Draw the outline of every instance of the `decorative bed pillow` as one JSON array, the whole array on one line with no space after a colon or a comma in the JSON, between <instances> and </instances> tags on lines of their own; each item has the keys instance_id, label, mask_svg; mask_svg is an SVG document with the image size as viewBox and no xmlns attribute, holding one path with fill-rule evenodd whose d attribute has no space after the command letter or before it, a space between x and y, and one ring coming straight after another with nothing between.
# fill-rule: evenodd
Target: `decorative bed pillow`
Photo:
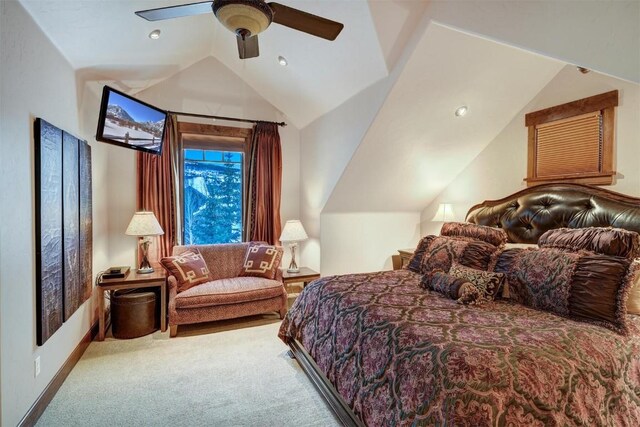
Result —
<instances>
[{"instance_id":1,"label":"decorative bed pillow","mask_svg":"<svg viewBox=\"0 0 640 427\"><path fill-rule=\"evenodd\" d=\"M169 273L175 277L178 283L178 292L182 292L196 285L209 281L209 270L200 252L196 249L191 249L178 255L167 257L161 259L161 264Z\"/></svg>"},{"instance_id":2,"label":"decorative bed pillow","mask_svg":"<svg viewBox=\"0 0 640 427\"><path fill-rule=\"evenodd\" d=\"M441 236L469 238L486 242L498 247L504 245L507 241L507 235L505 231L499 228L492 227L474 224L472 223L448 222L443 225L441 229Z\"/></svg>"},{"instance_id":3,"label":"decorative bed pillow","mask_svg":"<svg viewBox=\"0 0 640 427\"><path fill-rule=\"evenodd\" d=\"M445 273L441 270L437 270L423 276L421 283L422 287L435 291L449 298L457 301L458 303L466 305L471 304L480 304L484 302L483 295L481 291L472 283Z\"/></svg>"},{"instance_id":4,"label":"decorative bed pillow","mask_svg":"<svg viewBox=\"0 0 640 427\"><path fill-rule=\"evenodd\" d=\"M283 255L283 251L281 247L254 242L248 246L240 276L244 276L261 277L269 279L274 279L280 264Z\"/></svg>"},{"instance_id":5,"label":"decorative bed pillow","mask_svg":"<svg viewBox=\"0 0 640 427\"><path fill-rule=\"evenodd\" d=\"M522 243L515 243L509 242L505 244L504 249L537 249L540 247L536 244Z\"/></svg>"},{"instance_id":6,"label":"decorative bed pillow","mask_svg":"<svg viewBox=\"0 0 640 427\"><path fill-rule=\"evenodd\" d=\"M599 254L614 256L619 256L631 259L640 256L640 235L635 232L627 230L608 227L591 227L577 229L565 228L553 229L546 232L541 236L538 243L540 247L545 247L556 248L573 251L586 250Z\"/></svg>"},{"instance_id":7,"label":"decorative bed pillow","mask_svg":"<svg viewBox=\"0 0 640 427\"><path fill-rule=\"evenodd\" d=\"M630 290L637 269L628 258L603 255L584 251L578 252L565 251L554 248L543 248L536 250L526 250L516 249L504 251L497 260L495 271L505 273L511 298L525 305L542 310L549 311L575 320L598 324L623 334L627 332L625 317L627 312L625 299Z\"/></svg>"},{"instance_id":8,"label":"decorative bed pillow","mask_svg":"<svg viewBox=\"0 0 640 427\"><path fill-rule=\"evenodd\" d=\"M632 283L627 302L627 310L628 314L640 315L640 261L636 260L632 265L632 268L635 273L635 277L632 281Z\"/></svg>"},{"instance_id":9,"label":"decorative bed pillow","mask_svg":"<svg viewBox=\"0 0 640 427\"><path fill-rule=\"evenodd\" d=\"M471 283L482 293L484 298L492 301L499 293L504 280L504 274L478 270L466 267L460 264L454 263L449 271L449 275L450 275Z\"/></svg>"},{"instance_id":10,"label":"decorative bed pillow","mask_svg":"<svg viewBox=\"0 0 640 427\"><path fill-rule=\"evenodd\" d=\"M453 262L456 262L465 266L480 270L487 270L493 255L499 251L499 248L489 243L483 241L443 236L435 236L431 235L423 238L420 242L414 254L407 267L410 270L418 273L425 274L438 269L443 271L448 272Z\"/></svg>"}]
</instances>

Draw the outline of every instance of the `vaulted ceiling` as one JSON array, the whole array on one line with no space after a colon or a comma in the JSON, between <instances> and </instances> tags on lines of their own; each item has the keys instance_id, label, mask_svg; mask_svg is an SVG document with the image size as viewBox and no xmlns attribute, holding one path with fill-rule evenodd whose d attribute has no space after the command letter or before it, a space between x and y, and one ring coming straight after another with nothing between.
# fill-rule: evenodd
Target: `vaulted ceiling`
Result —
<instances>
[{"instance_id":1,"label":"vaulted ceiling","mask_svg":"<svg viewBox=\"0 0 640 427\"><path fill-rule=\"evenodd\" d=\"M509 0L482 2L467 0L286 0L283 4L345 23L345 28L336 41L330 42L274 24L260 35L260 57L244 61L238 59L235 37L210 14L153 22L144 21L133 13L137 10L187 3L183 0L143 0L123 1L101 0L70 0L60 1L20 0L39 25L77 71L81 80L116 81L120 88L135 94L209 56L213 56L238 75L263 97L287 116L300 129L390 73L405 47L406 42L424 17L458 28L574 63L586 66L633 81L640 81L640 49L634 49L640 36L640 9L637 0L610 2L581 2L581 8L573 7L574 2ZM150 40L147 34L158 28L163 32L160 40ZM288 59L289 67L282 67L276 62L279 54ZM598 35L585 43L584 33Z\"/></svg>"},{"instance_id":2,"label":"vaulted ceiling","mask_svg":"<svg viewBox=\"0 0 640 427\"><path fill-rule=\"evenodd\" d=\"M26 8L83 79L92 80L117 81L120 88L135 93L171 76L208 56L213 56L237 74L271 103L289 117L297 127L302 127L388 74L388 67L401 50L403 41L420 18L425 3L410 1L390 1L370 8L367 1L311 1L287 0L286 5L342 22L346 26L338 38L332 42L274 24L260 35L260 57L241 61L237 52L235 36L218 22L212 13L163 21L148 22L135 15L133 11L185 3L178 0L93 1L79 0L59 1L21 0ZM390 23L377 29L372 13L385 15ZM154 28L162 31L160 39L152 40L147 36ZM281 54L289 61L289 67L279 65L277 59Z\"/></svg>"}]
</instances>

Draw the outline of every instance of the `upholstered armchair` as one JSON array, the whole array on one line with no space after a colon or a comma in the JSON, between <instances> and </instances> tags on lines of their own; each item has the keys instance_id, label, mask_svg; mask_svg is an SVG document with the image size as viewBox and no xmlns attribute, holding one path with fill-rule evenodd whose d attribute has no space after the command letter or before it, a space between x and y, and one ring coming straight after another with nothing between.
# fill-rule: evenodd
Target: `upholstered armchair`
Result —
<instances>
[{"instance_id":1,"label":"upholstered armchair","mask_svg":"<svg viewBox=\"0 0 640 427\"><path fill-rule=\"evenodd\" d=\"M209 281L194 286L180 292L177 279L172 275L168 276L169 294L169 324L171 337L176 336L178 325L190 324L235 318L272 312L277 312L283 319L287 309L287 294L283 283L281 271L278 267L274 280L260 277L240 277L249 243L178 246L173 247L173 256L179 255L189 250L197 249L204 259L209 271Z\"/></svg>"}]
</instances>

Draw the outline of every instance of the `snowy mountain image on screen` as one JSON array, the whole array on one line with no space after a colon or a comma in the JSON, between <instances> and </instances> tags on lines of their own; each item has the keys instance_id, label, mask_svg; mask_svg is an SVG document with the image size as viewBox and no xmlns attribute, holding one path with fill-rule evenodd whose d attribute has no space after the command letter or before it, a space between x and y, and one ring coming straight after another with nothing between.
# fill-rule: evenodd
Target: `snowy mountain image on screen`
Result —
<instances>
[{"instance_id":1,"label":"snowy mountain image on screen","mask_svg":"<svg viewBox=\"0 0 640 427\"><path fill-rule=\"evenodd\" d=\"M107 108L106 117L103 132L105 138L125 143L134 146L142 147L154 150L158 150L160 146L164 123L164 120L153 122L149 121L143 122L138 122L121 106L114 104L109 104Z\"/></svg>"},{"instance_id":2,"label":"snowy mountain image on screen","mask_svg":"<svg viewBox=\"0 0 640 427\"><path fill-rule=\"evenodd\" d=\"M121 107L117 105L109 104L107 110L107 117L134 122L136 121Z\"/></svg>"}]
</instances>

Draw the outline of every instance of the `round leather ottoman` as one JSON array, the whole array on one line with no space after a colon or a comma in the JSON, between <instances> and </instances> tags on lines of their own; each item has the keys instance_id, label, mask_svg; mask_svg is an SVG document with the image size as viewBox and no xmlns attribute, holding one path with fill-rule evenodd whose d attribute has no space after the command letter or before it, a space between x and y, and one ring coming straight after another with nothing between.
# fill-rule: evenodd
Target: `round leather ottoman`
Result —
<instances>
[{"instance_id":1,"label":"round leather ottoman","mask_svg":"<svg viewBox=\"0 0 640 427\"><path fill-rule=\"evenodd\" d=\"M112 334L115 338L122 339L127 339L139 337L152 333L155 329L156 296L154 292L144 291L128 291L116 291L112 293L111 302Z\"/></svg>"}]
</instances>

